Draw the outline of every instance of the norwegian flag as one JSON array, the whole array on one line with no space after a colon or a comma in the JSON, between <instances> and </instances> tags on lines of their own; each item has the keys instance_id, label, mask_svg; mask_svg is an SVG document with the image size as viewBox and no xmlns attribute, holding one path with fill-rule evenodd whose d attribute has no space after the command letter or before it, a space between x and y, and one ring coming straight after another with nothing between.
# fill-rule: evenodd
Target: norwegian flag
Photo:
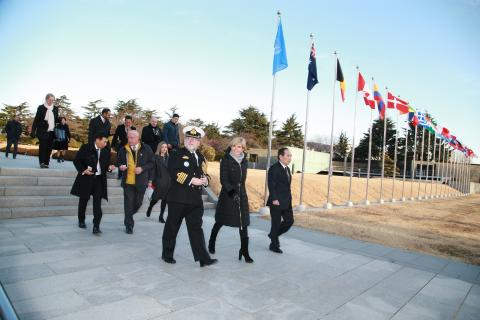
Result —
<instances>
[{"instance_id":1,"label":"norwegian flag","mask_svg":"<svg viewBox=\"0 0 480 320\"><path fill-rule=\"evenodd\" d=\"M409 103L395 96L390 92L388 92L387 95L387 108L391 108L392 109L396 108L399 112L401 115L409 113Z\"/></svg>"},{"instance_id":2,"label":"norwegian flag","mask_svg":"<svg viewBox=\"0 0 480 320\"><path fill-rule=\"evenodd\" d=\"M365 105L370 107L371 109L375 109L375 102L373 98L373 96L370 89L369 88L360 72L359 71L358 80L357 91L363 93L363 97L364 99Z\"/></svg>"}]
</instances>

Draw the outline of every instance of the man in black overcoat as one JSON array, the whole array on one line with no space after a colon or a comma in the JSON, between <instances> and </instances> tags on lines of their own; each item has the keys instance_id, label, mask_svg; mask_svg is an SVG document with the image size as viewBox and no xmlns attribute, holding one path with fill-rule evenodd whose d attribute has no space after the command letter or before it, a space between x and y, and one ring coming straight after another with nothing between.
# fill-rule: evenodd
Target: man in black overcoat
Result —
<instances>
[{"instance_id":1,"label":"man in black overcoat","mask_svg":"<svg viewBox=\"0 0 480 320\"><path fill-rule=\"evenodd\" d=\"M292 176L288 166L292 160L292 155L288 148L280 148L278 151L278 162L277 162L271 166L268 172L268 185L269 195L267 205L270 209L271 223L271 230L268 236L270 237L271 241L269 248L272 251L278 253L282 253L280 247L279 236L287 232L294 223L292 205L291 184Z\"/></svg>"},{"instance_id":2,"label":"man in black overcoat","mask_svg":"<svg viewBox=\"0 0 480 320\"><path fill-rule=\"evenodd\" d=\"M115 167L110 164L110 150L106 148L108 136L102 133L97 133L93 143L83 144L78 151L73 163L78 172L77 176L71 190L71 194L79 197L78 214L78 223L80 228L86 228L85 219L85 211L91 195L93 199L93 234L97 235L101 233L100 226L102 215L101 202L102 198L108 201L107 186L107 172L112 171Z\"/></svg>"},{"instance_id":3,"label":"man in black overcoat","mask_svg":"<svg viewBox=\"0 0 480 320\"><path fill-rule=\"evenodd\" d=\"M96 136L100 134L106 135L108 137L110 136L111 126L110 118L111 112L109 108L104 108L100 115L90 120L89 124L88 137L88 143L93 144ZM109 148L109 144L107 142L107 148Z\"/></svg>"}]
</instances>

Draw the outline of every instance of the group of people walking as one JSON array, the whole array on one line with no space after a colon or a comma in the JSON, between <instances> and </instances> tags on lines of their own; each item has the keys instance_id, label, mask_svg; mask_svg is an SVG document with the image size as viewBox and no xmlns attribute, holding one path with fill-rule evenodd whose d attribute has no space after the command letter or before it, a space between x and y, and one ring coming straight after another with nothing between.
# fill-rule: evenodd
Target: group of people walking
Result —
<instances>
[{"instance_id":1,"label":"group of people walking","mask_svg":"<svg viewBox=\"0 0 480 320\"><path fill-rule=\"evenodd\" d=\"M165 124L162 133L156 119L152 119L149 125L143 128L141 136L132 123L132 117L126 116L124 124L117 127L110 147L109 138L111 129L109 109L103 109L101 115L92 119L89 124L88 142L80 147L73 162L78 173L71 190L71 194L79 197L78 212L78 227L86 229L85 217L86 207L91 196L93 203L93 234L98 235L102 233L100 226L102 216L101 199L108 200L107 173L119 169L124 200L124 225L126 234L132 234L134 229L134 216L142 206L147 187L153 190L146 214L149 218L155 204L161 201L159 221L165 224L162 237L162 258L166 263L175 264L174 253L178 233L184 218L194 259L199 262L201 267L216 263L218 259L212 259L210 255L216 254L216 239L222 226L238 228L240 237L239 261L243 258L248 264L254 262L249 253L249 243L248 228L250 220L246 182L248 163L246 156L246 140L241 137L233 138L220 163L220 177L221 189L215 213L215 223L211 231L207 247L202 226L204 210L202 196L203 188L208 186L210 181L206 159L199 151L204 132L200 127L188 126L183 129L184 145L180 147L180 140L178 126L179 114L174 114L171 120ZM290 188L292 177L289 167L292 156L288 148L279 148L278 153L278 162L270 167L268 173L269 198L267 204L270 208L271 224L269 249L276 253L281 253L279 236L287 232L293 224L292 198ZM49 154L55 134L55 124L58 119L58 108L53 105L54 97L49 94L46 98L45 104L38 107L31 133L39 137L40 145L39 160L41 167L48 167ZM116 161L112 161L111 146L117 151ZM168 203L168 214L166 220L163 216ZM63 126L65 136L70 136L69 131Z\"/></svg>"}]
</instances>

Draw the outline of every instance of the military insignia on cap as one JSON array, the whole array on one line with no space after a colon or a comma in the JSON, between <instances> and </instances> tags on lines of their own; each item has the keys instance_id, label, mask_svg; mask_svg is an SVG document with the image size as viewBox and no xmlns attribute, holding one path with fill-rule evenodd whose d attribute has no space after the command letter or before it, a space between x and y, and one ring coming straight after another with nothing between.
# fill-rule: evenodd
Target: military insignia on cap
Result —
<instances>
[{"instance_id":1,"label":"military insignia on cap","mask_svg":"<svg viewBox=\"0 0 480 320\"><path fill-rule=\"evenodd\" d=\"M200 139L205 135L204 131L200 128L195 126L188 126L183 129L183 133L185 134L185 137L191 137L195 138Z\"/></svg>"},{"instance_id":2,"label":"military insignia on cap","mask_svg":"<svg viewBox=\"0 0 480 320\"><path fill-rule=\"evenodd\" d=\"M184 164L185 167L189 167L189 162L187 161L185 161Z\"/></svg>"}]
</instances>

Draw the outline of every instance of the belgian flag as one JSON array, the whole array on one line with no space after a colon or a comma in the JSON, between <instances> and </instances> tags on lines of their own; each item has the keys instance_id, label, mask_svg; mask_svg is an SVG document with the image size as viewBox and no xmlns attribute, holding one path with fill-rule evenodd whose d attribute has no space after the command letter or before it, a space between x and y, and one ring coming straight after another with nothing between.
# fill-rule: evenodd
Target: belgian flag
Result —
<instances>
[{"instance_id":1,"label":"belgian flag","mask_svg":"<svg viewBox=\"0 0 480 320\"><path fill-rule=\"evenodd\" d=\"M343 103L345 100L345 95L346 85L344 79L343 73L338 59L337 57L337 71L336 80L340 82L340 88L342 100Z\"/></svg>"}]
</instances>

